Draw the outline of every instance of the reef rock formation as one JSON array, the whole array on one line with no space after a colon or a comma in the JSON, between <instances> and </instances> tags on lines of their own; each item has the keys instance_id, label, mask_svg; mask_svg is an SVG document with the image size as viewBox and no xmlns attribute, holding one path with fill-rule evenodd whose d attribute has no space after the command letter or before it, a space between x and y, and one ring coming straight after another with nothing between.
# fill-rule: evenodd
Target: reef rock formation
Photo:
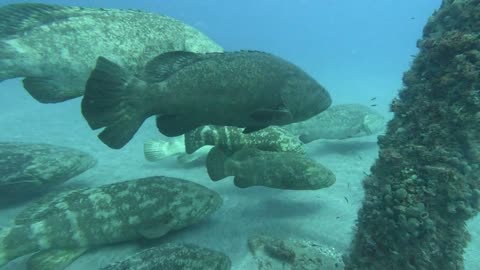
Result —
<instances>
[{"instance_id":1,"label":"reef rock formation","mask_svg":"<svg viewBox=\"0 0 480 270\"><path fill-rule=\"evenodd\" d=\"M464 223L478 213L480 197L480 0L444 0L440 8L431 18L424 29L423 38L418 42L419 52L410 70L403 77L404 87L390 106L395 118L388 124L386 135L379 137L380 153L377 161L371 169L372 174L364 180L365 198L359 213L357 226L346 269L464 269L463 252L470 237Z\"/></svg>"}]
</instances>

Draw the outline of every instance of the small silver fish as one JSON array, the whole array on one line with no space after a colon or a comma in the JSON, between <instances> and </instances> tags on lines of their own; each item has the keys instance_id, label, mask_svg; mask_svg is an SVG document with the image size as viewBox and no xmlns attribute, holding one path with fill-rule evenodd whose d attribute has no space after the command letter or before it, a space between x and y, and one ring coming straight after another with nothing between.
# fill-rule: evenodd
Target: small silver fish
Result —
<instances>
[{"instance_id":1,"label":"small silver fish","mask_svg":"<svg viewBox=\"0 0 480 270\"><path fill-rule=\"evenodd\" d=\"M203 147L194 153L187 154L185 148L185 140L184 136L180 136L169 139L169 141L158 139L154 139L148 140L144 142L144 153L145 159L151 162L159 161L169 157L176 156L179 163L185 165L190 165L197 162L205 159L209 151L213 147L209 146Z\"/></svg>"}]
</instances>

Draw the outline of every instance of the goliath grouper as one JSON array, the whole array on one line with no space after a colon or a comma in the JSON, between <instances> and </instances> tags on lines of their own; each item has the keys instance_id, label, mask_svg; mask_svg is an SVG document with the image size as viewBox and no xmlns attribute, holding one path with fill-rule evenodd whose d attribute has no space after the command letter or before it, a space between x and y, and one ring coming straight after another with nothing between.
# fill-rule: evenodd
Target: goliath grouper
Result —
<instances>
[{"instance_id":1,"label":"goliath grouper","mask_svg":"<svg viewBox=\"0 0 480 270\"><path fill-rule=\"evenodd\" d=\"M44 103L59 102L80 96L83 94L88 77L99 56L104 56L117 62L135 74L140 73L147 61L159 54L169 51L181 50L205 53L224 51L219 45L194 28L180 21L166 16L134 10L129 10L77 7L31 3L23 3L0 6L0 81L18 77L25 77L23 84L26 90L37 100Z\"/></svg>"},{"instance_id":2,"label":"goliath grouper","mask_svg":"<svg viewBox=\"0 0 480 270\"><path fill-rule=\"evenodd\" d=\"M386 127L385 119L383 115L367 106L359 104L341 104L337 105L333 105L323 112L305 121L290 124L282 127L291 133L297 135L302 142L306 144L319 139L335 139L339 140L356 137L368 136L378 133Z\"/></svg>"},{"instance_id":3,"label":"goliath grouper","mask_svg":"<svg viewBox=\"0 0 480 270\"><path fill-rule=\"evenodd\" d=\"M12 142L0 142L0 204L20 201L22 199L26 199L32 195L41 193L56 185L58 185L70 179L95 166L97 162L95 158L89 154L75 149L47 144L26 143Z\"/></svg>"},{"instance_id":4,"label":"goliath grouper","mask_svg":"<svg viewBox=\"0 0 480 270\"><path fill-rule=\"evenodd\" d=\"M214 182L230 176L234 176L234 185L240 188L246 188L254 186L262 186L281 189L292 190L314 190L328 187L335 183L336 178L333 172L302 154L289 152L274 152L264 151L253 148L245 148L232 154L218 147L214 147L209 153L207 157L207 170L210 177Z\"/></svg>"},{"instance_id":5,"label":"goliath grouper","mask_svg":"<svg viewBox=\"0 0 480 270\"><path fill-rule=\"evenodd\" d=\"M15 220L16 226L0 229L0 266L20 256L39 251L58 249L64 250L68 249L91 248L102 245L135 240L142 238L158 238L171 231L178 230L201 220L219 208L222 204L222 200L219 194L198 184L185 180L159 176L127 181L91 188L84 188L65 192L52 196L48 195L37 204L23 211Z\"/></svg>"},{"instance_id":6,"label":"goliath grouper","mask_svg":"<svg viewBox=\"0 0 480 270\"><path fill-rule=\"evenodd\" d=\"M122 67L102 57L97 60L97 64L87 81L85 94L82 103L82 113L92 129L106 127L99 135L99 139L112 148L122 148L133 136L147 117L157 114L157 126L162 134L172 137L181 135L203 125L224 125L245 128L244 132L248 133L259 130L271 125L282 125L305 120L327 109L332 102L329 93L311 77L298 67L280 58L267 53L251 51L200 54L182 51L164 53L151 60L146 66L141 80Z\"/></svg>"}]
</instances>

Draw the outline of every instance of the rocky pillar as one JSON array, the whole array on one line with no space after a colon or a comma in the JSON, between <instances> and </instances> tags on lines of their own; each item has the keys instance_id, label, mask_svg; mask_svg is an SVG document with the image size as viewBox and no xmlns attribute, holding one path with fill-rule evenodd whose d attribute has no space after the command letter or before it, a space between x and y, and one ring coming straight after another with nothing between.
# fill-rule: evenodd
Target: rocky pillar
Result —
<instances>
[{"instance_id":1,"label":"rocky pillar","mask_svg":"<svg viewBox=\"0 0 480 270\"><path fill-rule=\"evenodd\" d=\"M347 257L346 269L443 269L463 269L463 252L469 240L469 235L466 229L466 221L476 215L479 209L480 193L480 0L444 0L439 10L433 14L424 29L423 36L417 45L420 50L411 67L403 76L404 87L390 106L395 118L389 122L386 135L379 137L380 154L378 159L371 169L371 175L364 179L365 198L359 213L350 253Z\"/></svg>"}]
</instances>

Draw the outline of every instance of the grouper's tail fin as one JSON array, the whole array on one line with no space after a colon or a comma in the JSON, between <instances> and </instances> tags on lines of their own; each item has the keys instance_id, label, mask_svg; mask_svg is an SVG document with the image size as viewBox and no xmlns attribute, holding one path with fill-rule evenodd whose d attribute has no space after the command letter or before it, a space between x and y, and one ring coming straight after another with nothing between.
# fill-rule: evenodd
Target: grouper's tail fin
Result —
<instances>
[{"instance_id":1,"label":"grouper's tail fin","mask_svg":"<svg viewBox=\"0 0 480 270\"><path fill-rule=\"evenodd\" d=\"M166 141L155 139L157 140L152 140L144 141L144 155L145 159L152 162L161 160L168 157L177 155L185 153L183 144L183 140L173 140L168 142Z\"/></svg>"},{"instance_id":2,"label":"grouper's tail fin","mask_svg":"<svg viewBox=\"0 0 480 270\"><path fill-rule=\"evenodd\" d=\"M148 110L144 101L149 97L145 97L144 92L146 88L146 83L136 78L130 74L125 69L103 57L98 57L95 69L92 72L87 82L84 96L81 104L82 114L92 129L106 128L97 136L107 145L112 148L118 149L123 147L134 135L148 116Z\"/></svg>"},{"instance_id":3,"label":"grouper's tail fin","mask_svg":"<svg viewBox=\"0 0 480 270\"><path fill-rule=\"evenodd\" d=\"M84 247L78 247L80 248L52 249L43 250L32 255L27 261L27 269L43 269L47 270L58 269L65 269L89 249Z\"/></svg>"}]
</instances>

